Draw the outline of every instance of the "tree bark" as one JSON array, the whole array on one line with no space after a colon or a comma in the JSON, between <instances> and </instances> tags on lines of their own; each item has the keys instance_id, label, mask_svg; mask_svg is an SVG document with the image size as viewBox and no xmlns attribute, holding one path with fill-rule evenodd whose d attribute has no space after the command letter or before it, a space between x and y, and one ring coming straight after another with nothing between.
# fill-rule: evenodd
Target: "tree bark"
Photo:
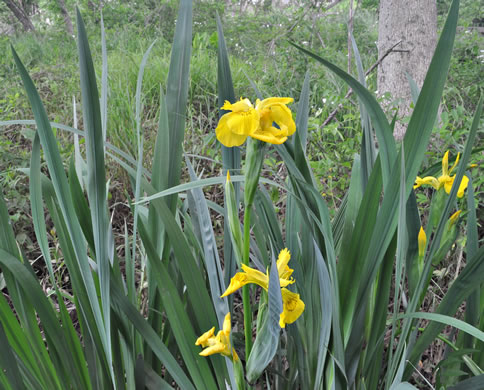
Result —
<instances>
[{"instance_id":1,"label":"tree bark","mask_svg":"<svg viewBox=\"0 0 484 390\"><path fill-rule=\"evenodd\" d=\"M69 14L66 7L65 2L64 0L58 0L58 4L62 15L66 26L66 30L69 35L74 35L73 29L73 25Z\"/></svg>"},{"instance_id":2,"label":"tree bark","mask_svg":"<svg viewBox=\"0 0 484 390\"><path fill-rule=\"evenodd\" d=\"M17 4L15 0L3 0L4 2L7 6L12 12L17 19L22 25L24 30L27 31L35 31L35 28L32 23L29 16L21 4Z\"/></svg>"},{"instance_id":3,"label":"tree bark","mask_svg":"<svg viewBox=\"0 0 484 390\"><path fill-rule=\"evenodd\" d=\"M403 42L380 65L378 71L378 89L379 95L389 91L393 100L398 100L398 115L400 119L409 115L411 111L411 94L406 72L410 75L421 88L436 46L437 36L437 19L436 0L408 0L404 3L400 0L380 0L378 48L380 56L399 40ZM397 140L403 139L407 126L398 120L395 127L394 135Z\"/></svg>"}]
</instances>

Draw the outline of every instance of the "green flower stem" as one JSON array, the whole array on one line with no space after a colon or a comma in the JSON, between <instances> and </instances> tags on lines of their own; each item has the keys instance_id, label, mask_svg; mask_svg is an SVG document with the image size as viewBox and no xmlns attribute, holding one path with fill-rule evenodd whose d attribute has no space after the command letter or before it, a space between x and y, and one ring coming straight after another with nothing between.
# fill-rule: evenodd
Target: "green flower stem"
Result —
<instances>
[{"instance_id":1,"label":"green flower stem","mask_svg":"<svg viewBox=\"0 0 484 390\"><path fill-rule=\"evenodd\" d=\"M247 285L242 288L243 307L244 313L244 326L245 338L246 356L246 360L247 360L251 350L252 346L252 315L250 301L250 293L249 288L251 288ZM250 229L251 209L251 205L246 205L244 216L244 247L242 263L249 266L250 238Z\"/></svg>"}]
</instances>

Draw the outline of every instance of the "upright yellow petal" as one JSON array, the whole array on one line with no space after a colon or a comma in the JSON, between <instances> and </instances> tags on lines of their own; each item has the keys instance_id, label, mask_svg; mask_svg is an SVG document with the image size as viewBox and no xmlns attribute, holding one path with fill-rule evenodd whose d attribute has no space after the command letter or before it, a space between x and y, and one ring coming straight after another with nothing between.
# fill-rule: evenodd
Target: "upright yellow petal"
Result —
<instances>
[{"instance_id":1,"label":"upright yellow petal","mask_svg":"<svg viewBox=\"0 0 484 390\"><path fill-rule=\"evenodd\" d=\"M231 331L231 315L229 311L224 318L223 329L223 333L228 337Z\"/></svg>"},{"instance_id":2,"label":"upright yellow petal","mask_svg":"<svg viewBox=\"0 0 484 390\"><path fill-rule=\"evenodd\" d=\"M305 308L305 304L300 298L299 294L292 292L285 288L282 288L281 291L283 303L283 311L280 316L280 320L279 324L281 328L284 328L286 324L292 323L298 319L303 312Z\"/></svg>"},{"instance_id":3,"label":"upright yellow petal","mask_svg":"<svg viewBox=\"0 0 484 390\"><path fill-rule=\"evenodd\" d=\"M450 169L448 173L450 175L452 172L456 167L459 161L460 155L460 153L458 153L455 161L453 165Z\"/></svg>"},{"instance_id":4,"label":"upright yellow petal","mask_svg":"<svg viewBox=\"0 0 484 390\"><path fill-rule=\"evenodd\" d=\"M293 272L293 268L292 270L288 265L290 258L290 254L289 250L286 248L280 251L277 262L277 266L279 277L281 281L285 280L289 281L283 285L281 283L281 287L284 287L294 282L291 278L290 278Z\"/></svg>"},{"instance_id":5,"label":"upright yellow petal","mask_svg":"<svg viewBox=\"0 0 484 390\"><path fill-rule=\"evenodd\" d=\"M446 151L442 160L442 176L447 176L449 175L448 168L448 159L449 151Z\"/></svg>"},{"instance_id":6,"label":"upright yellow petal","mask_svg":"<svg viewBox=\"0 0 484 390\"><path fill-rule=\"evenodd\" d=\"M422 226L421 227L418 236L418 249L419 257L423 257L425 253L425 249L427 240L426 234Z\"/></svg>"}]
</instances>

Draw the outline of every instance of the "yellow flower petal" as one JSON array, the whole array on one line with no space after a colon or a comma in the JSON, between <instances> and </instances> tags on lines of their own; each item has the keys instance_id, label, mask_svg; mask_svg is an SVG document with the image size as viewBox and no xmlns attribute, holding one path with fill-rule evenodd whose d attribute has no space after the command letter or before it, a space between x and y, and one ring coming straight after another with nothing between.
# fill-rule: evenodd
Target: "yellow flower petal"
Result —
<instances>
[{"instance_id":1,"label":"yellow flower petal","mask_svg":"<svg viewBox=\"0 0 484 390\"><path fill-rule=\"evenodd\" d=\"M224 145L228 147L239 146L245 142L246 138L258 129L259 125L259 114L248 99L241 99L237 103L232 104L226 100L222 108L223 110L232 111L232 112L225 114L221 117L216 130L217 139Z\"/></svg>"},{"instance_id":2,"label":"yellow flower petal","mask_svg":"<svg viewBox=\"0 0 484 390\"><path fill-rule=\"evenodd\" d=\"M196 345L202 345L205 349L198 354L202 356L207 356L219 353L223 355L231 358L236 361L238 360L237 354L231 345L230 340L231 325L230 318L230 311L225 317L222 331L221 329L215 337L214 334L215 326L209 331L205 333L197 339Z\"/></svg>"},{"instance_id":3,"label":"yellow flower petal","mask_svg":"<svg viewBox=\"0 0 484 390\"><path fill-rule=\"evenodd\" d=\"M462 210L459 210L452 214L452 215L449 219L449 229L455 224Z\"/></svg>"},{"instance_id":4,"label":"yellow flower petal","mask_svg":"<svg viewBox=\"0 0 484 390\"><path fill-rule=\"evenodd\" d=\"M287 139L285 136L279 137L273 135L268 132L266 132L258 131L256 132L252 134L252 138L254 138L267 143L275 144L279 145L284 143Z\"/></svg>"},{"instance_id":5,"label":"yellow flower petal","mask_svg":"<svg viewBox=\"0 0 484 390\"><path fill-rule=\"evenodd\" d=\"M419 257L423 257L425 253L426 242L427 242L426 234L422 226L421 227L418 236L418 249Z\"/></svg>"},{"instance_id":6,"label":"yellow flower petal","mask_svg":"<svg viewBox=\"0 0 484 390\"><path fill-rule=\"evenodd\" d=\"M290 254L289 250L285 247L279 254L277 262L277 266L280 282L281 287L285 287L290 284L294 283L294 281L291 277L293 270L288 265L290 258Z\"/></svg>"},{"instance_id":7,"label":"yellow flower petal","mask_svg":"<svg viewBox=\"0 0 484 390\"><path fill-rule=\"evenodd\" d=\"M250 283L254 283L260 286L266 290L268 289L268 276L257 270L242 264L242 272L238 272L232 278L229 286L226 290L221 297L222 298L229 295L233 293L245 285Z\"/></svg>"},{"instance_id":8,"label":"yellow flower petal","mask_svg":"<svg viewBox=\"0 0 484 390\"><path fill-rule=\"evenodd\" d=\"M443 176L447 176L449 175L448 168L448 159L449 151L446 151L442 160L442 174Z\"/></svg>"},{"instance_id":9,"label":"yellow flower petal","mask_svg":"<svg viewBox=\"0 0 484 390\"><path fill-rule=\"evenodd\" d=\"M228 122L228 115L233 115L233 113L228 113L221 117L218 125L216 129L216 134L217 138L224 146L229 147L238 146L242 145L245 141L249 135L242 134L242 135L236 133L229 127Z\"/></svg>"},{"instance_id":10,"label":"yellow flower petal","mask_svg":"<svg viewBox=\"0 0 484 390\"><path fill-rule=\"evenodd\" d=\"M439 179L440 187L442 187L443 186L446 193L449 194L451 190L453 184L454 178L449 176L440 176Z\"/></svg>"},{"instance_id":11,"label":"yellow flower petal","mask_svg":"<svg viewBox=\"0 0 484 390\"><path fill-rule=\"evenodd\" d=\"M208 345L208 340L213 337L215 329L215 327L213 327L198 338L195 344L196 346L201 345L204 347Z\"/></svg>"},{"instance_id":12,"label":"yellow flower petal","mask_svg":"<svg viewBox=\"0 0 484 390\"><path fill-rule=\"evenodd\" d=\"M450 175L452 172L456 167L459 161L460 157L460 153L458 153L455 161L453 165L450 169L448 173Z\"/></svg>"},{"instance_id":13,"label":"yellow flower petal","mask_svg":"<svg viewBox=\"0 0 484 390\"><path fill-rule=\"evenodd\" d=\"M218 353L223 353L224 352L226 347L225 345L221 343L218 343L214 345L207 348L206 348L199 353L200 356L207 356L212 355Z\"/></svg>"},{"instance_id":14,"label":"yellow flower petal","mask_svg":"<svg viewBox=\"0 0 484 390\"><path fill-rule=\"evenodd\" d=\"M440 187L440 185L439 180L434 177L430 176L424 177L423 179L417 176L414 188L415 189L423 185L430 185L436 189L437 191Z\"/></svg>"},{"instance_id":15,"label":"yellow flower petal","mask_svg":"<svg viewBox=\"0 0 484 390\"><path fill-rule=\"evenodd\" d=\"M283 311L280 316L280 320L279 324L281 328L284 328L286 324L292 323L298 319L303 312L305 308L305 304L300 298L299 294L291 292L285 288L282 288L281 291L283 303Z\"/></svg>"},{"instance_id":16,"label":"yellow flower petal","mask_svg":"<svg viewBox=\"0 0 484 390\"><path fill-rule=\"evenodd\" d=\"M230 335L231 329L231 316L229 311L225 316L223 326L223 331L224 335L228 337Z\"/></svg>"},{"instance_id":17,"label":"yellow flower petal","mask_svg":"<svg viewBox=\"0 0 484 390\"><path fill-rule=\"evenodd\" d=\"M469 180L468 177L464 175L462 179L457 193L457 197L461 198L464 196L464 192L468 185Z\"/></svg>"},{"instance_id":18,"label":"yellow flower petal","mask_svg":"<svg viewBox=\"0 0 484 390\"><path fill-rule=\"evenodd\" d=\"M292 102L293 98L278 98L274 97L266 99L262 101L257 100L256 109L260 115L260 126L256 132L251 136L262 141L275 144L281 144L286 141L288 136L292 135L297 130L290 109L285 105ZM273 126L274 122L278 127Z\"/></svg>"}]
</instances>

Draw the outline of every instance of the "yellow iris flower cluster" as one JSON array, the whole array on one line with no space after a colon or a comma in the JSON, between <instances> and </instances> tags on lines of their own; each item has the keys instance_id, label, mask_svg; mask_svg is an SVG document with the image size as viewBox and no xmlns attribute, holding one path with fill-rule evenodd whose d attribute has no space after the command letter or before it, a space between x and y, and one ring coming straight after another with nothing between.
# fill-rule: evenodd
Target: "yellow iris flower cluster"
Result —
<instances>
[{"instance_id":1,"label":"yellow iris flower cluster","mask_svg":"<svg viewBox=\"0 0 484 390\"><path fill-rule=\"evenodd\" d=\"M206 349L198 354L202 356L207 356L219 353L225 356L230 357L233 361L237 361L239 359L237 353L233 348L230 341L231 323L231 316L229 311L225 317L223 325L223 329L218 332L215 337L215 327L212 328L197 339L195 345L199 345Z\"/></svg>"},{"instance_id":2,"label":"yellow iris flower cluster","mask_svg":"<svg viewBox=\"0 0 484 390\"><path fill-rule=\"evenodd\" d=\"M293 269L289 268L288 263L290 259L290 253L287 249L283 249L278 256L277 266L280 282L283 305L283 311L280 315L280 319L279 324L282 329L287 324L293 323L301 315L305 308L305 304L300 298L299 294L292 292L285 287L295 282L292 277ZM266 274L242 264L242 272L238 272L231 280L230 285L221 297L227 296L241 288L247 284L252 283L257 284L267 291L269 284L269 275L267 270Z\"/></svg>"},{"instance_id":3,"label":"yellow iris flower cluster","mask_svg":"<svg viewBox=\"0 0 484 390\"><path fill-rule=\"evenodd\" d=\"M288 136L292 135L297 129L290 110L286 105L293 102L293 98L277 97L272 97L260 101L258 98L254 107L248 98L242 98L237 102L232 104L226 100L221 109L232 112L227 113L222 116L216 129L216 135L218 140L227 147L239 146L243 144L249 136L267 143L277 144L281 144L286 141ZM278 127L274 127L274 122Z\"/></svg>"},{"instance_id":4,"label":"yellow iris flower cluster","mask_svg":"<svg viewBox=\"0 0 484 390\"><path fill-rule=\"evenodd\" d=\"M442 175L437 178L430 176L425 177L421 178L417 176L414 188L415 189L423 185L430 185L437 190L443 188L448 195L450 192L456 175L450 176L452 172L456 167L459 161L460 154L458 154L455 162L452 167L448 170L448 159L449 151L447 151L444 156L442 160ZM467 187L469 180L464 174L457 193L458 198L462 198Z\"/></svg>"}]
</instances>

